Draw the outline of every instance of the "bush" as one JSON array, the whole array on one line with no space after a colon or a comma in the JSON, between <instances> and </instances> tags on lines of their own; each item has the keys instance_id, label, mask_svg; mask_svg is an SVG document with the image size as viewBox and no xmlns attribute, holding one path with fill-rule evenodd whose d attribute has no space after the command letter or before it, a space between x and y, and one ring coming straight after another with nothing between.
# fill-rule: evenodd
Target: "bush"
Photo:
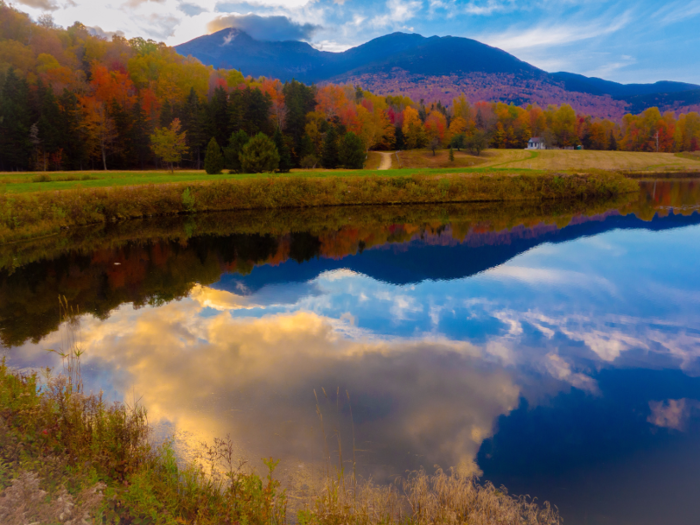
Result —
<instances>
[{"instance_id":1,"label":"bush","mask_svg":"<svg viewBox=\"0 0 700 525\"><path fill-rule=\"evenodd\" d=\"M224 158L221 152L221 149L215 138L212 138L209 143L206 151L204 164L205 170L207 174L220 174L224 168L225 163Z\"/></svg>"},{"instance_id":2,"label":"bush","mask_svg":"<svg viewBox=\"0 0 700 525\"><path fill-rule=\"evenodd\" d=\"M312 154L309 154L302 158L301 163L301 168L306 169L315 169L319 163L318 158Z\"/></svg>"},{"instance_id":3,"label":"bush","mask_svg":"<svg viewBox=\"0 0 700 525\"><path fill-rule=\"evenodd\" d=\"M345 168L352 169L363 169L366 158L366 154L363 142L354 132L348 132L343 138L341 142L340 153L340 162Z\"/></svg>"},{"instance_id":4,"label":"bush","mask_svg":"<svg viewBox=\"0 0 700 525\"><path fill-rule=\"evenodd\" d=\"M244 173L252 173L273 172L278 168L280 161L280 156L274 143L266 134L260 133L248 142L244 147L240 155L241 166Z\"/></svg>"}]
</instances>

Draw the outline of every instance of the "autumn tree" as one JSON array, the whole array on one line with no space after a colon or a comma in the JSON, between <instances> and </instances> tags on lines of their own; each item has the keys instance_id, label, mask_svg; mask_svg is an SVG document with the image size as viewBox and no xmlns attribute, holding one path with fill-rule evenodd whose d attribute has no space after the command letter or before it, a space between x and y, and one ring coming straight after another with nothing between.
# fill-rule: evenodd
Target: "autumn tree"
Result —
<instances>
[{"instance_id":1,"label":"autumn tree","mask_svg":"<svg viewBox=\"0 0 700 525\"><path fill-rule=\"evenodd\" d=\"M415 149L423 147L426 145L428 140L421 120L418 111L411 107L405 109L403 118L404 122L402 130L407 150L408 149Z\"/></svg>"},{"instance_id":2,"label":"autumn tree","mask_svg":"<svg viewBox=\"0 0 700 525\"><path fill-rule=\"evenodd\" d=\"M155 155L162 159L165 162L170 165L171 173L174 173L174 164L178 163L182 160L182 156L188 152L188 148L186 140L186 132L181 131L181 125L180 120L176 118L172 122L168 128L157 128L151 138L151 147Z\"/></svg>"}]
</instances>

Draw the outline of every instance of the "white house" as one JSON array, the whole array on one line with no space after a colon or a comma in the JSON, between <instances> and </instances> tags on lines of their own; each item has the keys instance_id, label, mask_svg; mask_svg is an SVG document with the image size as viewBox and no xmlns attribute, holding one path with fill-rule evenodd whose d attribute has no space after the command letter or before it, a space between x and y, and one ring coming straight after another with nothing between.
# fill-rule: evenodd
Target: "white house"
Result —
<instances>
[{"instance_id":1,"label":"white house","mask_svg":"<svg viewBox=\"0 0 700 525\"><path fill-rule=\"evenodd\" d=\"M530 150L543 150L547 149L545 143L543 139L539 137L534 137L529 140L527 149Z\"/></svg>"}]
</instances>

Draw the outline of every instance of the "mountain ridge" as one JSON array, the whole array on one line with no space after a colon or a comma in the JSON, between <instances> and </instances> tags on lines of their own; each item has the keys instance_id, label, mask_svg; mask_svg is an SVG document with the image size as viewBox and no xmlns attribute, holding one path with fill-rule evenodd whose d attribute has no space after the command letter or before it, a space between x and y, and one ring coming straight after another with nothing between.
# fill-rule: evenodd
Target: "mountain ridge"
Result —
<instances>
[{"instance_id":1,"label":"mountain ridge","mask_svg":"<svg viewBox=\"0 0 700 525\"><path fill-rule=\"evenodd\" d=\"M519 104L535 103L542 105L566 103L593 116L619 119L627 110L642 111L660 100L663 110L679 111L696 106L698 97L693 93L700 90L700 85L669 81L662 81L652 84L623 84L598 78L564 72L548 73L500 49L468 38L448 36L425 37L414 33L394 32L339 53L319 50L307 43L296 41L264 41L254 39L241 30L231 28L200 37L175 47L178 53L195 57L206 65L237 69L245 75L271 77L286 81L294 79L307 83L349 83L358 84L378 94L407 94L416 100L439 101L447 104L463 91L472 102L490 100Z\"/></svg>"}]
</instances>

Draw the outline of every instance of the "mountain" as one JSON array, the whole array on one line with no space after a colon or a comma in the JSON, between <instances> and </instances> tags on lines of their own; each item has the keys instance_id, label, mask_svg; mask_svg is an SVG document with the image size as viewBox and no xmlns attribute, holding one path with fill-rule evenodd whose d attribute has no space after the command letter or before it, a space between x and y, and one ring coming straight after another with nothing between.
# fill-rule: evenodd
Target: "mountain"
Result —
<instances>
[{"instance_id":1,"label":"mountain","mask_svg":"<svg viewBox=\"0 0 700 525\"><path fill-rule=\"evenodd\" d=\"M533 66L504 51L467 38L453 37L425 37L415 34L393 33L340 53L334 53L317 50L307 43L294 41L274 42L256 40L239 29L225 29L211 35L203 36L176 47L178 54L194 56L208 66L239 69L245 75L273 77L285 81L295 79L307 83L348 83L360 85L378 94L406 94L417 100L449 102L463 92L472 102L483 100L520 104L536 103L541 105L569 103L577 110L594 116L617 119L630 110L637 112L661 103L661 109L677 111L696 106L700 95L700 85L664 81L653 84L623 84L565 72L549 73Z\"/></svg>"}]
</instances>

